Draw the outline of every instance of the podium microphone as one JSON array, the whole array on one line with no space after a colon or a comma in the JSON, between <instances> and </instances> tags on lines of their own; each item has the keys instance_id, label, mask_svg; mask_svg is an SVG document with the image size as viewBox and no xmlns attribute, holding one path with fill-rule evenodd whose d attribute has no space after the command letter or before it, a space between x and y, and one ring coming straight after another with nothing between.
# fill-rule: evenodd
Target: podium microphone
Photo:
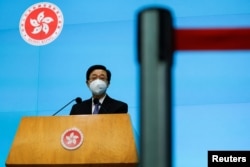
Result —
<instances>
[{"instance_id":1,"label":"podium microphone","mask_svg":"<svg viewBox=\"0 0 250 167\"><path fill-rule=\"evenodd\" d=\"M52 115L53 116L55 116L57 114L70 104L74 101L76 101L77 105L78 104L82 102L82 99L79 97L78 97L74 99L69 102L65 105Z\"/></svg>"}]
</instances>

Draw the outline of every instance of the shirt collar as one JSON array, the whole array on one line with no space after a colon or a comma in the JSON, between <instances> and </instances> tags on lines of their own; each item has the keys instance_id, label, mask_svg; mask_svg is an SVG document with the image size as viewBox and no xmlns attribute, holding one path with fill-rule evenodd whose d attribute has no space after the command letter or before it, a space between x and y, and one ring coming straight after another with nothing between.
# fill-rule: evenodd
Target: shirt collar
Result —
<instances>
[{"instance_id":1,"label":"shirt collar","mask_svg":"<svg viewBox=\"0 0 250 167\"><path fill-rule=\"evenodd\" d=\"M106 93L104 97L103 95L103 97L99 99L99 103L102 104L106 96ZM94 101L93 103L94 99L92 97L92 105L94 105Z\"/></svg>"}]
</instances>

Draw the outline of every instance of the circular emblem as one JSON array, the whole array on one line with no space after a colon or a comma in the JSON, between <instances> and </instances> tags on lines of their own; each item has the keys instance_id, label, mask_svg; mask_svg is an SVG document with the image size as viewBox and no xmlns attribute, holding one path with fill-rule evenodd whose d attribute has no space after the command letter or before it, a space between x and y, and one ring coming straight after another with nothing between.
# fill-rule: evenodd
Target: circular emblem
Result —
<instances>
[{"instance_id":1,"label":"circular emblem","mask_svg":"<svg viewBox=\"0 0 250 167\"><path fill-rule=\"evenodd\" d=\"M40 2L29 7L23 14L20 20L19 27L20 33L23 39L28 43L32 45L39 46L48 44L55 40L59 35L63 27L63 15L60 9L55 5L51 3L47 2Z\"/></svg>"},{"instance_id":2,"label":"circular emblem","mask_svg":"<svg viewBox=\"0 0 250 167\"><path fill-rule=\"evenodd\" d=\"M61 136L61 143L64 148L70 150L74 150L80 147L83 142L83 135L81 131L77 128L73 128L65 130L63 134Z\"/></svg>"}]
</instances>

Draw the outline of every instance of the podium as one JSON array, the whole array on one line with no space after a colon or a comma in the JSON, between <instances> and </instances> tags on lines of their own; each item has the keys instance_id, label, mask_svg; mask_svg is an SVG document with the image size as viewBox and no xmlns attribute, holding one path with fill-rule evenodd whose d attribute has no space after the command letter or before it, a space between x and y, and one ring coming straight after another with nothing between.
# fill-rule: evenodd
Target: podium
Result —
<instances>
[{"instance_id":1,"label":"podium","mask_svg":"<svg viewBox=\"0 0 250 167\"><path fill-rule=\"evenodd\" d=\"M116 166L123 167L138 166L138 158L131 120L129 114L100 114L98 115L85 115L63 116L27 117L23 117L19 126L10 151L6 161L6 167L14 167L37 166L41 167L45 166L68 167L80 166L85 167L89 166L94 167L101 167Z\"/></svg>"}]
</instances>

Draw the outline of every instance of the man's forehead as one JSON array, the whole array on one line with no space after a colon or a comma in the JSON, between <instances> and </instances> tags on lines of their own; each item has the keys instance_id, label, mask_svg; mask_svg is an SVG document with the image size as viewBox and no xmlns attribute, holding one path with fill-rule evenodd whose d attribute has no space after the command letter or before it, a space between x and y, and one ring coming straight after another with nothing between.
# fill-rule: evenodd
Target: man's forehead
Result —
<instances>
[{"instance_id":1,"label":"man's forehead","mask_svg":"<svg viewBox=\"0 0 250 167\"><path fill-rule=\"evenodd\" d=\"M100 69L96 69L92 71L90 75L101 74L105 74L106 75L107 74L105 70Z\"/></svg>"}]
</instances>

